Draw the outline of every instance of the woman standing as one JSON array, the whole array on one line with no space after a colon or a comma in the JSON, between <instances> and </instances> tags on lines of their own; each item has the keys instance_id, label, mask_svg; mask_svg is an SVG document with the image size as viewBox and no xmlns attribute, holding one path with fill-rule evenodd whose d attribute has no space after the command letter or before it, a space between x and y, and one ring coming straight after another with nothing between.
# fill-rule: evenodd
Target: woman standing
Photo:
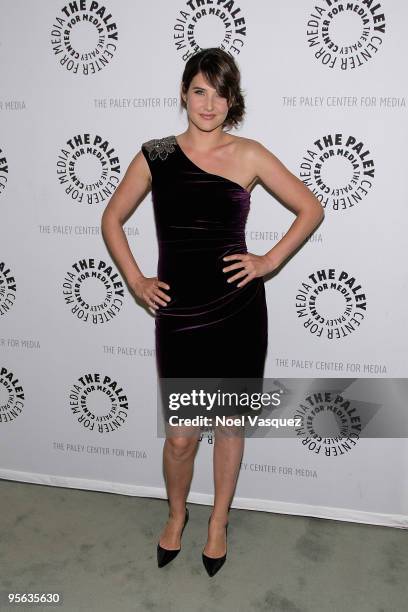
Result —
<instances>
[{"instance_id":1,"label":"woman standing","mask_svg":"<svg viewBox=\"0 0 408 612\"><path fill-rule=\"evenodd\" d=\"M258 141L230 134L226 131L241 124L245 110L238 67L230 55L218 48L208 48L195 53L186 63L181 82L181 104L188 114L188 129L180 135L166 135L146 141L132 161L124 177L107 206L102 217L102 232L112 254L132 290L155 315L155 331L157 370L160 378L262 378L268 342L267 310L263 277L280 266L286 259L311 233L323 217L323 209L315 195ZM169 517L157 545L158 566L162 567L174 559L180 550L181 536L189 516L186 504L200 432L198 427L170 427L166 426L166 438L163 451L164 467L169 506ZM215 427L214 462L214 505L208 524L208 540L202 552L203 563L210 577L218 571L226 560L228 515L236 484L244 446L242 428L237 428L239 435L226 435L222 427ZM283 238L269 251L263 255L248 253L245 240L245 226L250 207L250 191L259 179L295 212L297 217ZM149 188L151 188L159 250L157 276L150 278L143 275L132 255L122 225Z\"/></svg>"}]
</instances>

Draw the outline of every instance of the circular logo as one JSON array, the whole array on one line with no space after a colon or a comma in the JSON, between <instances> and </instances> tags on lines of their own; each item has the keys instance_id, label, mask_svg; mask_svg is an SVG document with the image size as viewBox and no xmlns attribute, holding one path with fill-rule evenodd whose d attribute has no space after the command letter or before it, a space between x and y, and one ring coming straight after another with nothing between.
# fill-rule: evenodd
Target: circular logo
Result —
<instances>
[{"instance_id":1,"label":"circular logo","mask_svg":"<svg viewBox=\"0 0 408 612\"><path fill-rule=\"evenodd\" d=\"M8 313L13 306L15 302L16 298L16 282L13 274L4 261L0 261L0 315L3 316Z\"/></svg>"},{"instance_id":2,"label":"circular logo","mask_svg":"<svg viewBox=\"0 0 408 612\"><path fill-rule=\"evenodd\" d=\"M330 268L317 270L308 276L308 281L303 282L297 291L295 304L298 318L303 322L303 327L316 337L334 340L345 338L358 329L365 318L367 305L366 296L362 287L355 277L346 271Z\"/></svg>"},{"instance_id":3,"label":"circular logo","mask_svg":"<svg viewBox=\"0 0 408 612\"><path fill-rule=\"evenodd\" d=\"M2 148L0 148L0 194L5 190L8 180L8 162L4 152Z\"/></svg>"},{"instance_id":4,"label":"circular logo","mask_svg":"<svg viewBox=\"0 0 408 612\"><path fill-rule=\"evenodd\" d=\"M361 419L350 401L340 394L324 390L311 393L305 399L296 409L293 418L301 421L301 426L296 428L296 432L305 448L315 454L321 454L327 456L341 456L353 448L360 437L362 426Z\"/></svg>"},{"instance_id":5,"label":"circular logo","mask_svg":"<svg viewBox=\"0 0 408 612\"><path fill-rule=\"evenodd\" d=\"M179 12L173 27L173 36L176 49L181 55L183 60L187 61L192 54L204 48L217 46L234 56L240 53L245 43L247 34L246 21L241 9L233 0L206 0L205 4L202 0L188 0Z\"/></svg>"},{"instance_id":6,"label":"circular logo","mask_svg":"<svg viewBox=\"0 0 408 612\"><path fill-rule=\"evenodd\" d=\"M2 148L0 148L0 193L1 195L6 188L6 187L8 180L8 163L7 158Z\"/></svg>"},{"instance_id":7,"label":"circular logo","mask_svg":"<svg viewBox=\"0 0 408 612\"><path fill-rule=\"evenodd\" d=\"M23 411L25 403L25 393L20 381L15 373L3 366L0 369L0 423L8 423L14 421Z\"/></svg>"},{"instance_id":8,"label":"circular logo","mask_svg":"<svg viewBox=\"0 0 408 612\"><path fill-rule=\"evenodd\" d=\"M369 149L359 138L349 134L335 133L323 136L314 141L313 146L308 148L301 160L299 177L319 200L324 208L335 211L342 211L353 207L361 201L369 192L373 186L375 171L375 166Z\"/></svg>"},{"instance_id":9,"label":"circular logo","mask_svg":"<svg viewBox=\"0 0 408 612\"><path fill-rule=\"evenodd\" d=\"M94 135L87 133L83 133L70 138L60 150L57 159L57 179L67 195L76 202L89 205L102 203L111 198L120 180L120 162L114 147L104 138L98 134Z\"/></svg>"},{"instance_id":10,"label":"circular logo","mask_svg":"<svg viewBox=\"0 0 408 612\"><path fill-rule=\"evenodd\" d=\"M82 0L66 3L61 9L52 26L51 33L51 43L53 51L59 62L67 71L76 74L81 74L86 76L100 72L112 59L117 49L118 39L118 29L111 12L102 3L91 0Z\"/></svg>"},{"instance_id":11,"label":"circular logo","mask_svg":"<svg viewBox=\"0 0 408 612\"><path fill-rule=\"evenodd\" d=\"M72 413L85 430L102 434L116 431L126 423L129 411L128 397L123 388L116 380L109 376L98 373L87 373L77 379L69 391L69 406Z\"/></svg>"},{"instance_id":12,"label":"circular logo","mask_svg":"<svg viewBox=\"0 0 408 612\"><path fill-rule=\"evenodd\" d=\"M352 2L342 2L338 0L321 0L314 4L313 10L309 14L306 31L308 44L318 62L332 69L353 70L365 64L374 57L383 43L386 27L386 22L380 2L371 0L356 0Z\"/></svg>"},{"instance_id":13,"label":"circular logo","mask_svg":"<svg viewBox=\"0 0 408 612\"><path fill-rule=\"evenodd\" d=\"M85 258L75 262L65 276L63 284L63 294L65 302L74 316L83 322L95 325L108 322L118 315L124 302L124 285L118 272L109 264L105 261L92 258Z\"/></svg>"}]
</instances>

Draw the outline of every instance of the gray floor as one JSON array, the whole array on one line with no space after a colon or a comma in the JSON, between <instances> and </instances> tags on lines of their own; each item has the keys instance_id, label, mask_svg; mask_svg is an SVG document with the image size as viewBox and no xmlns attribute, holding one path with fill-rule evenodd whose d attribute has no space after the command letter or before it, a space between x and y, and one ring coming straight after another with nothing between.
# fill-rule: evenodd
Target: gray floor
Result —
<instances>
[{"instance_id":1,"label":"gray floor","mask_svg":"<svg viewBox=\"0 0 408 612\"><path fill-rule=\"evenodd\" d=\"M21 610L29 608L4 605L5 591L36 592L41 590L62 592L64 603L58 607L35 606L34 610L62 610L66 612L121 611L228 612L272 611L283 612L400 612L408 610L408 535L406 530L260 512L231 509L228 532L228 554L226 564L214 578L208 578L201 561L210 507L189 503L190 518L183 535L181 552L173 562L159 570L156 563L156 542L167 516L167 501L37 485L1 480L0 570L2 610Z\"/></svg>"}]
</instances>

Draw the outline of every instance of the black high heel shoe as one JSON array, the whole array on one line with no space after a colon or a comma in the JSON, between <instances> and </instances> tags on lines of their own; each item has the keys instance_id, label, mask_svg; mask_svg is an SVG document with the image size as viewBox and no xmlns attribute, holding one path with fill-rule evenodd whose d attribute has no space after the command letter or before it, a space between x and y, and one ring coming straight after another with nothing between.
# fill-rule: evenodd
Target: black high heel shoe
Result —
<instances>
[{"instance_id":1,"label":"black high heel shoe","mask_svg":"<svg viewBox=\"0 0 408 612\"><path fill-rule=\"evenodd\" d=\"M159 568L163 567L173 560L177 556L181 549L181 547L178 549L166 549L160 546L159 542L157 545L157 560ZM181 534L182 535L189 518L189 511L187 507L186 506L186 510L185 519Z\"/></svg>"},{"instance_id":2,"label":"black high heel shoe","mask_svg":"<svg viewBox=\"0 0 408 612\"><path fill-rule=\"evenodd\" d=\"M202 552L202 560L205 568L207 572L210 577L214 576L221 568L224 564L226 560L227 552L222 556L216 558L212 557L209 557ZM226 539L227 537L228 521L225 526L226 534ZM210 523L211 515L208 520L208 524Z\"/></svg>"}]
</instances>

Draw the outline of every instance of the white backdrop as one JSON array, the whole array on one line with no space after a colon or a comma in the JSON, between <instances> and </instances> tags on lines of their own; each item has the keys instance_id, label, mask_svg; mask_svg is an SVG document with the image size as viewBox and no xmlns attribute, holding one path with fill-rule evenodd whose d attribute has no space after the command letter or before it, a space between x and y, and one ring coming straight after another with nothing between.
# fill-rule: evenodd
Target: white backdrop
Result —
<instances>
[{"instance_id":1,"label":"white backdrop","mask_svg":"<svg viewBox=\"0 0 408 612\"><path fill-rule=\"evenodd\" d=\"M136 303L109 254L100 232L101 214L142 141L183 132L188 124L177 103L183 65L195 47L222 46L239 62L248 115L239 133L262 142L321 199L326 211L325 220L299 252L266 285L269 319L269 344L265 375L270 378L297 377L406 377L407 327L405 323L407 280L403 243L407 228L406 146L407 130L406 30L408 7L402 0L359 1L297 0L211 1L157 0L151 4L137 0L38 2L0 0L0 67L0 197L2 213L0 268L1 355L0 384L0 474L1 478L161 498L166 498L162 469L162 438L157 437L154 317ZM360 439L344 452L334 440L322 444L319 452L299 439L247 439L233 507L408 527L407 439ZM259 185L253 190L247 228L247 248L258 255L267 252L288 229L295 216ZM151 198L149 194L124 226L133 252L145 276L155 276L158 253ZM189 501L212 504L212 437L206 434L201 441ZM340 281L337 290L323 284L326 277ZM318 295L314 310L307 299L316 288Z\"/></svg>"}]
</instances>

